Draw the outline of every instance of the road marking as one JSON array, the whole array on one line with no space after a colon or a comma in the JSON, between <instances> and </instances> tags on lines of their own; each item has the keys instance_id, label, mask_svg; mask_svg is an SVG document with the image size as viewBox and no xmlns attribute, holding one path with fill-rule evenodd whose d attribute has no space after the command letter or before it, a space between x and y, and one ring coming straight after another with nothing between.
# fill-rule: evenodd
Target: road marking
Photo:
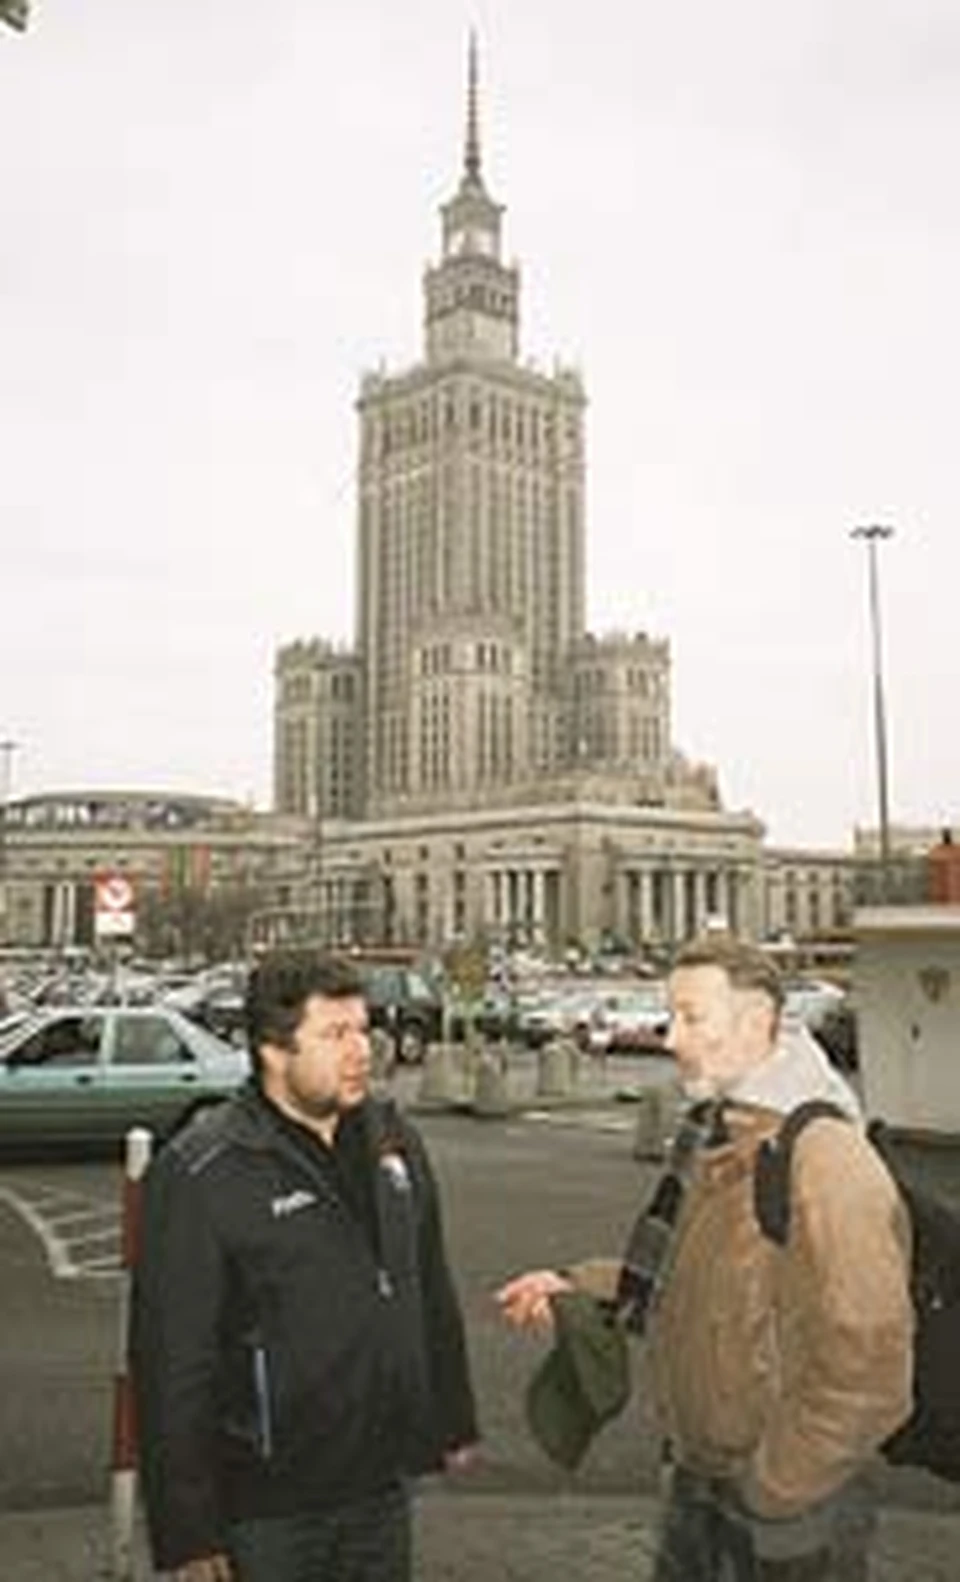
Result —
<instances>
[{"instance_id":1,"label":"road marking","mask_svg":"<svg viewBox=\"0 0 960 1582\"><path fill-rule=\"evenodd\" d=\"M46 1207L67 1195L40 1190L28 1197L10 1187L0 1185L0 1203L5 1203L24 1221L40 1240L51 1272L56 1279L77 1279L92 1275L103 1277L109 1274L116 1276L121 1273L119 1210L103 1204L95 1208L90 1204L82 1218L112 1218L113 1224L67 1236L60 1235L59 1225L63 1221L45 1211ZM111 1260L98 1251L89 1257L78 1250L89 1243L101 1243L110 1238L117 1240L119 1250ZM70 1194L75 1201L83 1201L80 1194ZM77 1215L67 1215L68 1220L75 1219Z\"/></svg>"},{"instance_id":2,"label":"road marking","mask_svg":"<svg viewBox=\"0 0 960 1582\"><path fill-rule=\"evenodd\" d=\"M86 1220L102 1218L104 1214L113 1212L102 1206L90 1207L52 1215L48 1213L44 1215L47 1224L59 1230L65 1225L82 1222ZM32 1202L35 1209L38 1205L37 1200L33 1198Z\"/></svg>"},{"instance_id":3,"label":"road marking","mask_svg":"<svg viewBox=\"0 0 960 1582\"><path fill-rule=\"evenodd\" d=\"M99 1229L86 1231L71 1238L71 1246L73 1247L79 1244L86 1244L95 1241L100 1241L119 1238L120 1231L118 1223L113 1223Z\"/></svg>"},{"instance_id":4,"label":"road marking","mask_svg":"<svg viewBox=\"0 0 960 1582\"><path fill-rule=\"evenodd\" d=\"M551 1125L582 1128L601 1132L623 1134L633 1130L636 1123L634 1117L606 1112L572 1108L568 1110L554 1109L529 1109L524 1112L524 1120Z\"/></svg>"}]
</instances>

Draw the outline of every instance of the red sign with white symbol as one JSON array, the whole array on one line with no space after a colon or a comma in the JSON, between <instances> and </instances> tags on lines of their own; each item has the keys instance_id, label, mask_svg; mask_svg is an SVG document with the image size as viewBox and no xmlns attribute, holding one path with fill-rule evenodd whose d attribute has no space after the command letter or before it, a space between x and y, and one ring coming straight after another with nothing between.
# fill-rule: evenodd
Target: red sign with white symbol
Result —
<instances>
[{"instance_id":1,"label":"red sign with white symbol","mask_svg":"<svg viewBox=\"0 0 960 1582\"><path fill-rule=\"evenodd\" d=\"M102 873L96 876L94 883L94 907L95 931L98 938L128 936L134 932L135 912L135 895L132 881L125 875L118 873Z\"/></svg>"}]
</instances>

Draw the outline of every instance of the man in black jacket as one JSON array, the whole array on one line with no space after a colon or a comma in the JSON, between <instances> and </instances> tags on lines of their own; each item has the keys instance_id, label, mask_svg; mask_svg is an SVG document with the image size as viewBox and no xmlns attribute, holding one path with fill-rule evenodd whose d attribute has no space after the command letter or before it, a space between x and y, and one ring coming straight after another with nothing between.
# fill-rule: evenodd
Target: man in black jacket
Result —
<instances>
[{"instance_id":1,"label":"man in black jacket","mask_svg":"<svg viewBox=\"0 0 960 1582\"><path fill-rule=\"evenodd\" d=\"M370 1097L367 1013L360 980L347 964L309 951L268 956L251 975L245 1007L254 1078L234 1100L199 1115L158 1153L145 1183L141 1253L134 1282L132 1352L140 1429L142 1481L154 1562L184 1582L408 1582L410 1572L410 1528L407 1480L413 1474L468 1464L477 1433L461 1315L446 1263L436 1185L422 1140L392 1104Z\"/></svg>"}]
</instances>

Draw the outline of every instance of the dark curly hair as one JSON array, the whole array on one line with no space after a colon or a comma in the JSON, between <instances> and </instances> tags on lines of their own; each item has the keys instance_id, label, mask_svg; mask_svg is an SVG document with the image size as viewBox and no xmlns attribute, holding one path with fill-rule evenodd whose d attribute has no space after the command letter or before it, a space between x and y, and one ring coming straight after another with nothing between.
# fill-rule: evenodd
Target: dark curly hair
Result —
<instances>
[{"instance_id":1,"label":"dark curly hair","mask_svg":"<svg viewBox=\"0 0 960 1582\"><path fill-rule=\"evenodd\" d=\"M245 999L245 1027L254 1076L260 1078L260 1050L266 1042L288 1050L293 1048L294 1036L303 1016L307 1000L314 995L332 999L364 997L364 986L361 977L350 963L338 957L309 950L277 950L265 956L250 974Z\"/></svg>"}]
</instances>

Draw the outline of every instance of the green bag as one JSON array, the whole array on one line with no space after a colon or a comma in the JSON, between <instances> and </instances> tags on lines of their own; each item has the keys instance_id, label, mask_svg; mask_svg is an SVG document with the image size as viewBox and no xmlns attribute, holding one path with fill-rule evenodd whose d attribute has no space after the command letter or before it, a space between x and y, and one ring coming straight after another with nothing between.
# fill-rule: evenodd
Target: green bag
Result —
<instances>
[{"instance_id":1,"label":"green bag","mask_svg":"<svg viewBox=\"0 0 960 1582\"><path fill-rule=\"evenodd\" d=\"M551 1301L555 1330L554 1346L529 1380L525 1401L527 1420L533 1437L551 1459L570 1471L578 1466L599 1429L622 1410L630 1395L630 1366L627 1336L612 1307L583 1292L572 1291L557 1294Z\"/></svg>"}]
</instances>

